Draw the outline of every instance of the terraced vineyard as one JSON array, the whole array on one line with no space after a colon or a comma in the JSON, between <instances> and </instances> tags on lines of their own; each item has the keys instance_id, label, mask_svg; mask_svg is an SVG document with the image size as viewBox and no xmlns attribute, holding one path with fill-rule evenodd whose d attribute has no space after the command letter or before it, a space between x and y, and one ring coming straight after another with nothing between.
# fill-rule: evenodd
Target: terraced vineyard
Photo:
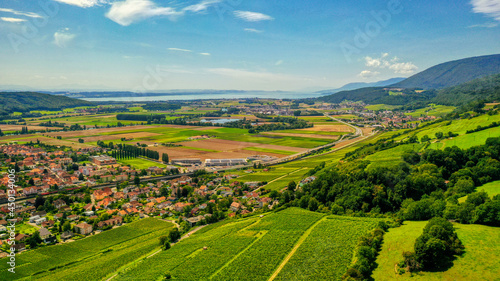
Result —
<instances>
[{"instance_id":1,"label":"terraced vineyard","mask_svg":"<svg viewBox=\"0 0 500 281\"><path fill-rule=\"evenodd\" d=\"M34 278L38 280L100 280L120 267L145 255L158 248L158 236L169 234L172 224L155 219L148 218L77 241L65 244L45 247L17 255L16 260L16 279L30 280ZM12 273L8 272L6 262L2 262L0 266L0 280L12 280Z\"/></svg>"},{"instance_id":2,"label":"terraced vineyard","mask_svg":"<svg viewBox=\"0 0 500 281\"><path fill-rule=\"evenodd\" d=\"M367 220L328 216L296 208L290 208L279 212L268 214L263 217L252 217L235 221L226 221L209 226L197 232L170 249L135 264L119 272L114 280L160 280L168 271L174 280L268 280L284 262L277 280L286 280L289 276L294 275L297 265L304 256L312 252L327 254L321 261L313 266L309 264L310 271L306 272L305 267L300 267L300 271L308 274L294 276L295 280L317 280L309 279L312 275L327 281L332 276L339 278L347 268L352 260L353 250L359 236L375 226L376 220ZM332 266L337 269L322 277L323 271ZM298 246L297 252L290 257L287 256ZM321 239L328 242L324 244Z\"/></svg>"}]
</instances>

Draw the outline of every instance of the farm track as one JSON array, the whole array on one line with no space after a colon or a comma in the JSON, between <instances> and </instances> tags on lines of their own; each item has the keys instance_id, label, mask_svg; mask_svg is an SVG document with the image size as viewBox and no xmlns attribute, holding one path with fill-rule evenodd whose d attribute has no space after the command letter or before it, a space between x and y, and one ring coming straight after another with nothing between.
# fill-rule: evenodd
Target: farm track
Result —
<instances>
[{"instance_id":1,"label":"farm track","mask_svg":"<svg viewBox=\"0 0 500 281\"><path fill-rule=\"evenodd\" d=\"M160 249L145 257L144 256L137 259L123 266L117 270L115 274L105 280L109 281L113 279L118 275L120 271L122 271L126 269L132 265L145 259L146 259L150 258L163 251L164 250ZM183 240L189 238L192 234L209 225L204 225L196 228L192 230L184 235L175 243L171 243L172 247ZM169 221L169 222L173 223L170 221Z\"/></svg>"},{"instance_id":2,"label":"farm track","mask_svg":"<svg viewBox=\"0 0 500 281\"><path fill-rule=\"evenodd\" d=\"M268 280L269 281L273 281L278 275L284 267L303 243L318 224L327 219L326 215L325 217L321 218L305 231L304 233L299 239L292 250L291 251L285 258L275 271Z\"/></svg>"},{"instance_id":3,"label":"farm track","mask_svg":"<svg viewBox=\"0 0 500 281\"><path fill-rule=\"evenodd\" d=\"M300 168L298 169L286 174L272 180L265 185L260 187L254 191L257 191L264 187L265 187L270 184L274 182L284 178L298 172L309 168Z\"/></svg>"},{"instance_id":4,"label":"farm track","mask_svg":"<svg viewBox=\"0 0 500 281\"><path fill-rule=\"evenodd\" d=\"M258 237L251 243L240 252L231 259L215 272L208 278L211 280L213 278L220 272L229 265L240 256L246 252L249 249L263 237L267 234L268 231L261 231L259 232L260 236Z\"/></svg>"}]
</instances>

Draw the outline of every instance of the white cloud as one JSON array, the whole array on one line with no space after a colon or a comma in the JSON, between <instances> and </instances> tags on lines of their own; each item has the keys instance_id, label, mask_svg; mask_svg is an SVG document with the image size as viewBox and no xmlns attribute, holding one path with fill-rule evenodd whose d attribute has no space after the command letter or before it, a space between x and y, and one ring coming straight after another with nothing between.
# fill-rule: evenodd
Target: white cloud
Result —
<instances>
[{"instance_id":1,"label":"white cloud","mask_svg":"<svg viewBox=\"0 0 500 281\"><path fill-rule=\"evenodd\" d=\"M197 4L191 5L183 9L184 11L188 11L197 13L206 11L209 7L215 4L222 2L222 0L206 0Z\"/></svg>"},{"instance_id":2,"label":"white cloud","mask_svg":"<svg viewBox=\"0 0 500 281\"><path fill-rule=\"evenodd\" d=\"M157 16L167 16L170 20L174 20L180 16L181 16L185 13L177 11L173 8L169 7L157 7L155 3L154 3L149 0L127 0L123 1L117 2L112 3L112 5L106 16L110 19L121 25L126 26L138 21Z\"/></svg>"},{"instance_id":3,"label":"white cloud","mask_svg":"<svg viewBox=\"0 0 500 281\"><path fill-rule=\"evenodd\" d=\"M87 8L102 4L106 4L109 2L106 0L53 0L65 4L77 6L83 8Z\"/></svg>"},{"instance_id":4,"label":"white cloud","mask_svg":"<svg viewBox=\"0 0 500 281\"><path fill-rule=\"evenodd\" d=\"M500 0L472 0L471 3L472 4L474 13L481 13L493 18L496 20L500 21Z\"/></svg>"},{"instance_id":5,"label":"white cloud","mask_svg":"<svg viewBox=\"0 0 500 281\"><path fill-rule=\"evenodd\" d=\"M391 59L389 59L389 53L383 53L380 58L365 57L365 64L367 67L383 69L388 69L392 70L396 74L411 74L417 71L418 67L411 62L400 62L400 59L398 57L394 57ZM366 78L372 73L376 73L367 70L362 72L359 76Z\"/></svg>"},{"instance_id":6,"label":"white cloud","mask_svg":"<svg viewBox=\"0 0 500 281\"><path fill-rule=\"evenodd\" d=\"M235 11L234 14L236 17L249 22L255 22L269 20L274 20L274 18L270 16L265 14L247 11Z\"/></svg>"},{"instance_id":7,"label":"white cloud","mask_svg":"<svg viewBox=\"0 0 500 281\"><path fill-rule=\"evenodd\" d=\"M16 23L24 22L27 20L23 19L16 18L6 17L0 17L0 20L7 22Z\"/></svg>"},{"instance_id":8,"label":"white cloud","mask_svg":"<svg viewBox=\"0 0 500 281\"><path fill-rule=\"evenodd\" d=\"M24 16L34 18L41 18L43 17L35 13L29 12L24 12L18 11L11 9L4 8L0 8L0 12L12 13L12 14L20 16Z\"/></svg>"},{"instance_id":9,"label":"white cloud","mask_svg":"<svg viewBox=\"0 0 500 281\"><path fill-rule=\"evenodd\" d=\"M489 23L479 24L468 26L468 28L493 28L498 26L500 24L493 22Z\"/></svg>"},{"instance_id":10,"label":"white cloud","mask_svg":"<svg viewBox=\"0 0 500 281\"><path fill-rule=\"evenodd\" d=\"M168 50L172 51L187 52L193 52L193 51L185 49L175 48L168 48Z\"/></svg>"},{"instance_id":11,"label":"white cloud","mask_svg":"<svg viewBox=\"0 0 500 281\"><path fill-rule=\"evenodd\" d=\"M358 76L362 77L364 79L370 78L376 76L380 74L380 72L367 70L365 70L361 72Z\"/></svg>"},{"instance_id":12,"label":"white cloud","mask_svg":"<svg viewBox=\"0 0 500 281\"><path fill-rule=\"evenodd\" d=\"M76 35L69 32L69 28L64 28L66 29L63 29L54 33L54 44L61 48L65 48L66 47L73 41L76 36Z\"/></svg>"},{"instance_id":13,"label":"white cloud","mask_svg":"<svg viewBox=\"0 0 500 281\"><path fill-rule=\"evenodd\" d=\"M255 33L260 33L264 32L262 30L258 30L253 28L245 28L244 31Z\"/></svg>"},{"instance_id":14,"label":"white cloud","mask_svg":"<svg viewBox=\"0 0 500 281\"><path fill-rule=\"evenodd\" d=\"M279 66L283 64L285 62L282 60L280 60L276 62L275 65L275 66Z\"/></svg>"},{"instance_id":15,"label":"white cloud","mask_svg":"<svg viewBox=\"0 0 500 281\"><path fill-rule=\"evenodd\" d=\"M207 56L211 56L211 54L209 53L199 53L200 55Z\"/></svg>"},{"instance_id":16,"label":"white cloud","mask_svg":"<svg viewBox=\"0 0 500 281\"><path fill-rule=\"evenodd\" d=\"M395 72L393 73L400 74L410 74L415 73L418 69L418 67L412 63L410 62L406 62L408 63L398 63L392 64L389 68Z\"/></svg>"}]
</instances>

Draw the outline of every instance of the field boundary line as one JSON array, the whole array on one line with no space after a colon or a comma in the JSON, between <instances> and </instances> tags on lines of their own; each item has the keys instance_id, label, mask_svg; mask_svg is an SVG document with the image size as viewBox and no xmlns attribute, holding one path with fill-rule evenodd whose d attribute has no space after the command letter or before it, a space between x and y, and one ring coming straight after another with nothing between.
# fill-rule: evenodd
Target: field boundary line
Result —
<instances>
[{"instance_id":1,"label":"field boundary line","mask_svg":"<svg viewBox=\"0 0 500 281\"><path fill-rule=\"evenodd\" d=\"M267 185L262 186L255 190L256 191L260 190L261 188L265 187L270 184L281 179L286 177L303 170L309 168L303 167L286 174L274 179L266 184Z\"/></svg>"},{"instance_id":2,"label":"field boundary line","mask_svg":"<svg viewBox=\"0 0 500 281\"><path fill-rule=\"evenodd\" d=\"M263 234L258 237L246 247L231 259L227 262L210 276L208 279L210 280L213 278L225 268L228 266L235 260L244 253L256 243L269 232L266 230L262 230L264 231L259 231L259 234Z\"/></svg>"},{"instance_id":3,"label":"field boundary line","mask_svg":"<svg viewBox=\"0 0 500 281\"><path fill-rule=\"evenodd\" d=\"M110 277L104 280L109 281L115 278L119 273L119 272L123 271L127 269L131 266L135 264L139 263L146 259L148 259L163 251L164 250L161 249L157 250L152 253L151 252L147 254L142 256L135 260L123 266L116 270L114 274ZM190 235L194 233L208 225L204 225L198 227L192 231L189 232L179 239L176 243L172 243L171 246L173 246L183 240L190 237Z\"/></svg>"},{"instance_id":4,"label":"field boundary line","mask_svg":"<svg viewBox=\"0 0 500 281\"><path fill-rule=\"evenodd\" d=\"M305 231L304 233L299 239L293 248L290 252L281 263L275 271L268 280L269 281L273 281L278 275L291 258L303 243L309 236L310 234L317 225L326 220L326 216L322 218L321 218Z\"/></svg>"}]
</instances>

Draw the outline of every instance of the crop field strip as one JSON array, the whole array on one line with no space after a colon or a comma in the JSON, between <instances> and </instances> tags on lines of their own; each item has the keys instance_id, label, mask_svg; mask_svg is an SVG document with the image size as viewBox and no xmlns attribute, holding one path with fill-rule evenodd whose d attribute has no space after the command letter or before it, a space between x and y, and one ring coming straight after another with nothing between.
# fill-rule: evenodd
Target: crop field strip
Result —
<instances>
[{"instance_id":1,"label":"crop field strip","mask_svg":"<svg viewBox=\"0 0 500 281\"><path fill-rule=\"evenodd\" d=\"M334 216L328 216L321 220L311 231L302 244L279 273L274 280L322 280L326 281L333 280L339 280L351 263L356 245L360 236L368 232L376 226L379 219L358 218L354 218Z\"/></svg>"},{"instance_id":2,"label":"crop field strip","mask_svg":"<svg viewBox=\"0 0 500 281\"><path fill-rule=\"evenodd\" d=\"M20 254L16 259L17 267L16 276L20 279L25 278L29 279L34 275L39 280L87 280L88 276L95 276L94 280L102 278L116 266L120 266L132 259L136 259L158 247L157 237L168 234L173 224L150 218L131 223L113 230L106 231L100 234L66 244L50 246ZM0 280L9 280L11 273L4 270L5 264L1 264ZM103 269L99 271L94 270L96 266Z\"/></svg>"}]
</instances>

